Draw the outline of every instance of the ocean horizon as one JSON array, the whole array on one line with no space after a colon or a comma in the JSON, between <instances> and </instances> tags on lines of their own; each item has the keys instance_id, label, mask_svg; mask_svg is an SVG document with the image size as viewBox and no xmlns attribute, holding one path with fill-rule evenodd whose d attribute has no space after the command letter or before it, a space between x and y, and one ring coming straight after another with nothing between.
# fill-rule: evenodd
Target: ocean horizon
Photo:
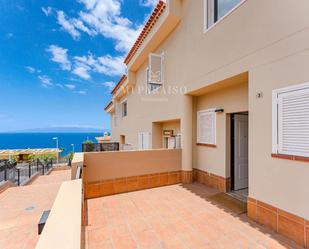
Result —
<instances>
[{"instance_id":1,"label":"ocean horizon","mask_svg":"<svg viewBox=\"0 0 309 249\"><path fill-rule=\"evenodd\" d=\"M56 141L52 138L58 137L59 144L59 148L63 148L64 150L61 154L62 156L66 155L71 152L72 152L73 148L70 144L74 144L74 152L82 152L82 143L86 140L91 140L96 143L95 137L104 135L102 132L2 132L0 135L0 149L25 149L52 148L56 148Z\"/></svg>"}]
</instances>

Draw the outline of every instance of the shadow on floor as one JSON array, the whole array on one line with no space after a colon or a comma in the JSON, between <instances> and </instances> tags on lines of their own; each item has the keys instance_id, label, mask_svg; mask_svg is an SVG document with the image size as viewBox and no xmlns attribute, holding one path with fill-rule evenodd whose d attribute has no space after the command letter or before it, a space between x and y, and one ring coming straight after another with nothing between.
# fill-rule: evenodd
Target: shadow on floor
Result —
<instances>
[{"instance_id":1,"label":"shadow on floor","mask_svg":"<svg viewBox=\"0 0 309 249\"><path fill-rule=\"evenodd\" d=\"M269 236L275 240L280 244L286 248L300 249L304 247L298 245L293 241L264 226L257 223L249 218L246 211L242 211L243 209L243 204L241 204L239 200L234 201L230 199L226 198L226 194L222 195L220 194L225 194L215 189L208 187L203 184L199 183L195 183L191 184L180 184L180 186L203 199L208 202L231 215L236 218L261 232L262 233Z\"/></svg>"}]
</instances>

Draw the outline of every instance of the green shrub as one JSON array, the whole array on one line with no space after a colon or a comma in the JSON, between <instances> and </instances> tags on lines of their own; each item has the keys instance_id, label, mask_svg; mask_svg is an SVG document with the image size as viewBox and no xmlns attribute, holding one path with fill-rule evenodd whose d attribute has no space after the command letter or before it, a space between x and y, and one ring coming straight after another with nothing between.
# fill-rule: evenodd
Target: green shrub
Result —
<instances>
[{"instance_id":1,"label":"green shrub","mask_svg":"<svg viewBox=\"0 0 309 249\"><path fill-rule=\"evenodd\" d=\"M90 152L94 151L94 147L95 147L94 143L90 140L85 140L87 141L83 141L85 142L83 143L85 147L85 152Z\"/></svg>"}]
</instances>

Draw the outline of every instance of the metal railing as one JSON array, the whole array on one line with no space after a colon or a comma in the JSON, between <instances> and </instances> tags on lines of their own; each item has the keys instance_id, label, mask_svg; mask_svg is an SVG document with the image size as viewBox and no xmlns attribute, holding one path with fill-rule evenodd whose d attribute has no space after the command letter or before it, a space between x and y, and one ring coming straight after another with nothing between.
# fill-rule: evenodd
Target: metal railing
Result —
<instances>
[{"instance_id":1,"label":"metal railing","mask_svg":"<svg viewBox=\"0 0 309 249\"><path fill-rule=\"evenodd\" d=\"M119 143L117 142L109 142L107 143L96 143L88 144L90 143L84 144L82 144L82 151L85 152L94 152L111 151L119 151Z\"/></svg>"},{"instance_id":2,"label":"metal railing","mask_svg":"<svg viewBox=\"0 0 309 249\"><path fill-rule=\"evenodd\" d=\"M19 186L23 185L29 181L33 176L37 174L44 175L48 173L50 173L49 172L53 166L53 164L52 160L47 161L43 162L38 159L30 162L20 163L12 163L8 160L1 160L0 163L0 183L7 181L10 181L14 183Z\"/></svg>"}]
</instances>

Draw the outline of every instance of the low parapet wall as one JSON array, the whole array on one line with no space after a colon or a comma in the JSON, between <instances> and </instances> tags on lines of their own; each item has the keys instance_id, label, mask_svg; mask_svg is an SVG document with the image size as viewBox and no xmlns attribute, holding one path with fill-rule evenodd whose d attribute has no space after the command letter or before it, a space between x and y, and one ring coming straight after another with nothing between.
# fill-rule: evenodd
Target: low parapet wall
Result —
<instances>
[{"instance_id":1,"label":"low parapet wall","mask_svg":"<svg viewBox=\"0 0 309 249\"><path fill-rule=\"evenodd\" d=\"M181 165L181 150L179 149L172 150L166 149L162 149L158 150L130 151L86 153L84 155L83 182L85 189L85 198L93 198L108 195L132 191L149 188L173 184L180 183L182 178Z\"/></svg>"},{"instance_id":2,"label":"low parapet wall","mask_svg":"<svg viewBox=\"0 0 309 249\"><path fill-rule=\"evenodd\" d=\"M42 233L36 246L36 249L53 249L57 248L68 249L81 249L81 240L82 218L82 204L83 200L82 191L82 179L77 180L68 181L62 183L57 196L50 213Z\"/></svg>"}]
</instances>

